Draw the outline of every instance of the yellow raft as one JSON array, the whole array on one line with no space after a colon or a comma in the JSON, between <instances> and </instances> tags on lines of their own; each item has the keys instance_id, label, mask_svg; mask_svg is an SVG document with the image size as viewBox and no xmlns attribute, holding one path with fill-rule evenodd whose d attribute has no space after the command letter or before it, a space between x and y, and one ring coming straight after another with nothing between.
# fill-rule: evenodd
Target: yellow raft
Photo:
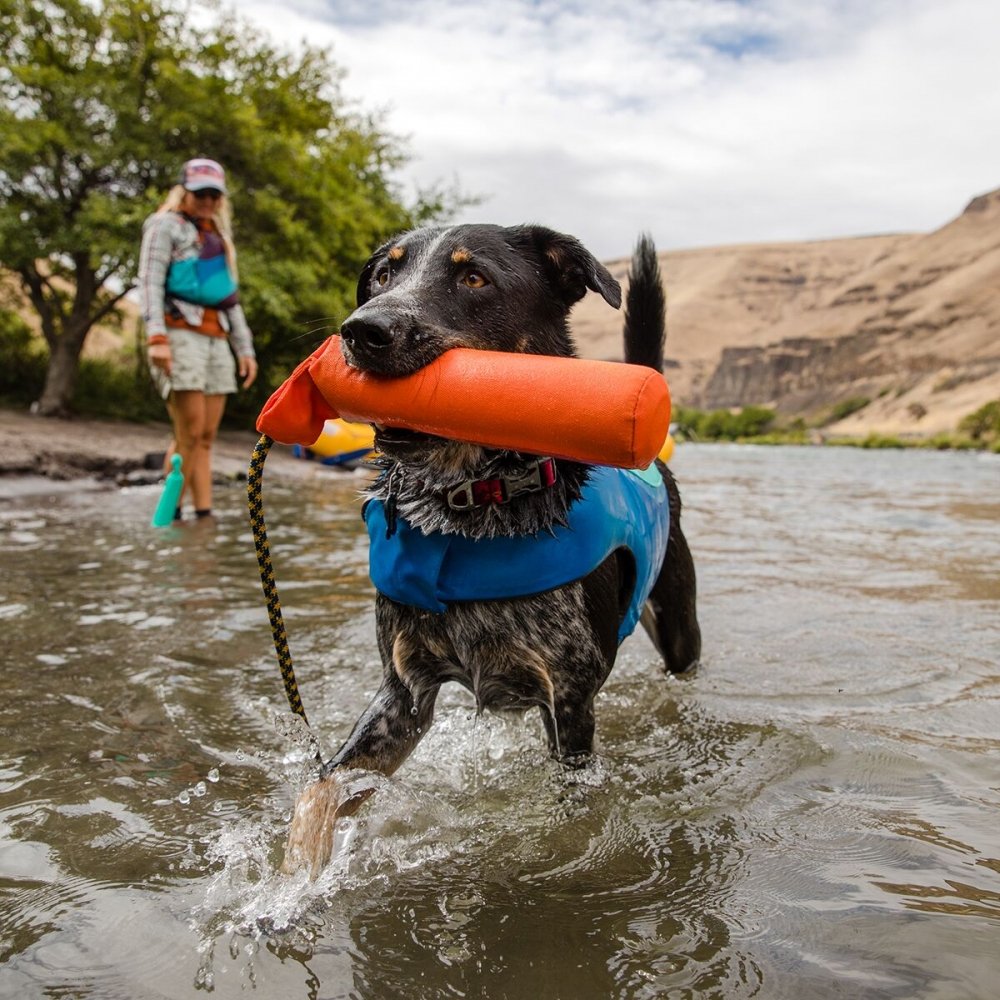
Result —
<instances>
[{"instance_id":1,"label":"yellow raft","mask_svg":"<svg viewBox=\"0 0 1000 1000\"><path fill-rule=\"evenodd\" d=\"M350 467L370 460L374 455L374 433L371 425L351 422L339 418L326 420L322 434L312 445L305 447L298 445L293 446L293 453L296 457L318 461L325 465ZM673 454L675 445L674 437L669 432L657 457L667 463Z\"/></svg>"},{"instance_id":2,"label":"yellow raft","mask_svg":"<svg viewBox=\"0 0 1000 1000\"><path fill-rule=\"evenodd\" d=\"M349 422L339 418L326 420L321 436L311 445L307 447L293 445L293 453L296 457L315 460L325 465L350 467L368 460L374 456L374 432L371 425Z\"/></svg>"}]
</instances>

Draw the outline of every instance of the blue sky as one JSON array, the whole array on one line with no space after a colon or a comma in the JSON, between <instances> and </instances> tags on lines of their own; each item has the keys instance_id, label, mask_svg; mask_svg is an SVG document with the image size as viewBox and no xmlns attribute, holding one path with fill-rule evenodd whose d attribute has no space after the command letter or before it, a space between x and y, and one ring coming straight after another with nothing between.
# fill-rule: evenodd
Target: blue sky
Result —
<instances>
[{"instance_id":1,"label":"blue sky","mask_svg":"<svg viewBox=\"0 0 1000 1000\"><path fill-rule=\"evenodd\" d=\"M1000 86L995 66L1000 35L1000 3L995 0L682 0L380 0L236 0L236 10L282 47L309 43L327 49L346 72L343 91L361 110L382 110L386 126L406 139L411 160L398 179L408 191L439 181L483 197L462 219L508 223L538 221L575 234L603 259L625 255L640 228L650 230L662 249L775 240L795 240L934 229L959 213L972 196L1000 186Z\"/></svg>"}]
</instances>

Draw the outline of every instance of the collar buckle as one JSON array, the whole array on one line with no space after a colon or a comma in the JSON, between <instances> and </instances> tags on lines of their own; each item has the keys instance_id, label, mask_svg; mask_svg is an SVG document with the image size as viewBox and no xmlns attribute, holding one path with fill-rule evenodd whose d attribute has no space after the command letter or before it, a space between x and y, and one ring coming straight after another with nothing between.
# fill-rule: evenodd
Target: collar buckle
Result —
<instances>
[{"instance_id":1,"label":"collar buckle","mask_svg":"<svg viewBox=\"0 0 1000 1000\"><path fill-rule=\"evenodd\" d=\"M476 504L473 499L472 488L472 480L467 480L447 492L446 497L448 505L452 510L459 511L466 511L474 508Z\"/></svg>"},{"instance_id":2,"label":"collar buckle","mask_svg":"<svg viewBox=\"0 0 1000 1000\"><path fill-rule=\"evenodd\" d=\"M491 504L504 504L517 496L551 487L557 479L556 467L553 458L542 458L531 463L518 473L481 480L467 480L450 489L446 494L447 505L454 511L466 511Z\"/></svg>"}]
</instances>

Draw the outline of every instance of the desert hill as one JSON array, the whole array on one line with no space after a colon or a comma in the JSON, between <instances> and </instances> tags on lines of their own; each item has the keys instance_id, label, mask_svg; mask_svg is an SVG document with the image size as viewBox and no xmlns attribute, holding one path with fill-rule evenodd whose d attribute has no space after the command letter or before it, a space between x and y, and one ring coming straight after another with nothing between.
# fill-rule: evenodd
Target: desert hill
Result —
<instances>
[{"instance_id":1,"label":"desert hill","mask_svg":"<svg viewBox=\"0 0 1000 1000\"><path fill-rule=\"evenodd\" d=\"M844 401L870 399L869 404L830 429L834 432L926 435L954 429L960 418L1000 395L1000 192L976 197L956 219L932 233L883 235L815 242L752 244L663 252L659 258L668 296L667 374L675 401L702 409L772 404L784 413L817 418ZM589 295L575 308L571 324L581 353L589 357L621 358L621 318L596 295ZM626 283L627 259L607 264L616 278Z\"/></svg>"}]
</instances>

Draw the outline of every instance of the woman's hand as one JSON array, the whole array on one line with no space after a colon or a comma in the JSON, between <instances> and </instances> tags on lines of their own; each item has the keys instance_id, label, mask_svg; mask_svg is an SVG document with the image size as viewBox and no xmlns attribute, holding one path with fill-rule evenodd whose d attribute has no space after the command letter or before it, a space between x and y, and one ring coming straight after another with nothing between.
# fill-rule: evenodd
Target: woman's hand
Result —
<instances>
[{"instance_id":1,"label":"woman's hand","mask_svg":"<svg viewBox=\"0 0 1000 1000\"><path fill-rule=\"evenodd\" d=\"M245 389L250 387L255 380L258 372L258 365L255 358L250 356L239 357L238 366L239 376L244 380L241 386Z\"/></svg>"},{"instance_id":2,"label":"woman's hand","mask_svg":"<svg viewBox=\"0 0 1000 1000\"><path fill-rule=\"evenodd\" d=\"M150 366L161 369L168 378L172 374L172 357L170 345L167 343L161 343L148 346L147 356Z\"/></svg>"}]
</instances>

